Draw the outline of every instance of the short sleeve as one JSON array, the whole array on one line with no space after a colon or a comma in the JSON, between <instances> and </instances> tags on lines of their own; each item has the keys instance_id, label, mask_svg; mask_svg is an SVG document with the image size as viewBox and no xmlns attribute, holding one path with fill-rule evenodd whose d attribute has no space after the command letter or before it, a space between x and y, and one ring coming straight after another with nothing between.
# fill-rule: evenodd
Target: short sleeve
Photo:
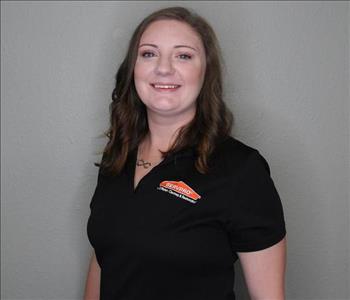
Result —
<instances>
[{"instance_id":1,"label":"short sleeve","mask_svg":"<svg viewBox=\"0 0 350 300\"><path fill-rule=\"evenodd\" d=\"M89 203L90 210L92 210L95 200L97 192L101 187L104 175L102 173L102 169L103 168L99 167L98 168L97 178L94 191L92 196L90 200L90 205Z\"/></svg>"},{"instance_id":2,"label":"short sleeve","mask_svg":"<svg viewBox=\"0 0 350 300\"><path fill-rule=\"evenodd\" d=\"M258 150L254 150L249 156L240 173L235 190L229 200L230 202L228 229L232 249L236 252L246 252L262 250L271 246L282 240L286 233L284 214L281 200L270 175L270 169L268 163Z\"/></svg>"}]
</instances>

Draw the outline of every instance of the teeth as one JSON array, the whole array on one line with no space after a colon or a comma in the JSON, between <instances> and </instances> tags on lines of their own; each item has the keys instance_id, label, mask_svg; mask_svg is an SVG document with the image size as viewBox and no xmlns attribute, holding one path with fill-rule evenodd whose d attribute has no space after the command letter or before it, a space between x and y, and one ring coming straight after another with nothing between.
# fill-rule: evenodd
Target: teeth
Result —
<instances>
[{"instance_id":1,"label":"teeth","mask_svg":"<svg viewBox=\"0 0 350 300\"><path fill-rule=\"evenodd\" d=\"M161 85L155 84L154 87L157 88L158 88L173 89L178 87L178 85Z\"/></svg>"}]
</instances>

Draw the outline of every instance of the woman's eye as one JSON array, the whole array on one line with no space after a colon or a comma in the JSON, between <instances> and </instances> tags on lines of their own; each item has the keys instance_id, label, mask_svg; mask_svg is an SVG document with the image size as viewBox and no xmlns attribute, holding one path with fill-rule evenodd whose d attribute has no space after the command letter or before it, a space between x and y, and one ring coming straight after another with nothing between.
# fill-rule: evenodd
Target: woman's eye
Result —
<instances>
[{"instance_id":1,"label":"woman's eye","mask_svg":"<svg viewBox=\"0 0 350 300\"><path fill-rule=\"evenodd\" d=\"M185 59L186 60L187 60L191 59L191 55L185 54L180 54L179 56Z\"/></svg>"},{"instance_id":2,"label":"woman's eye","mask_svg":"<svg viewBox=\"0 0 350 300\"><path fill-rule=\"evenodd\" d=\"M147 57L145 58L149 57L152 57L154 54L152 52L147 51L145 52L144 52L140 55L143 57Z\"/></svg>"},{"instance_id":3,"label":"woman's eye","mask_svg":"<svg viewBox=\"0 0 350 300\"><path fill-rule=\"evenodd\" d=\"M141 55L142 57L146 58L150 58L156 55L154 53L149 51L144 51L146 52L142 52ZM192 56L188 54L180 54L179 56L181 59L188 60L192 58Z\"/></svg>"}]
</instances>

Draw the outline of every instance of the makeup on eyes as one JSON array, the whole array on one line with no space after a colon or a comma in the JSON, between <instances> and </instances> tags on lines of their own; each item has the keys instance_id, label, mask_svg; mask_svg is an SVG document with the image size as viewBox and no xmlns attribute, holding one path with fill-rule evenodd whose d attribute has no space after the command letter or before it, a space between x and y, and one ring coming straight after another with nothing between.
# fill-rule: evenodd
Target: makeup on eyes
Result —
<instances>
[{"instance_id":1,"label":"makeup on eyes","mask_svg":"<svg viewBox=\"0 0 350 300\"><path fill-rule=\"evenodd\" d=\"M145 56L147 54L155 55L154 54L152 51L147 51L147 50L145 51L141 51L140 56L144 58L149 58L154 56L147 56L149 55ZM188 53L181 53L176 56L184 56L186 57L185 60L189 60L192 59L193 55L192 55Z\"/></svg>"}]
</instances>

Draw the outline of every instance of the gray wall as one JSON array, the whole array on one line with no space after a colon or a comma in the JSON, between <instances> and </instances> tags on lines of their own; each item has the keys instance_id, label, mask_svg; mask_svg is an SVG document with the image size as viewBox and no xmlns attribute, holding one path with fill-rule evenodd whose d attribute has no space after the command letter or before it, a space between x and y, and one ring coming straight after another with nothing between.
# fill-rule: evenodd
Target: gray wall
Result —
<instances>
[{"instance_id":1,"label":"gray wall","mask_svg":"<svg viewBox=\"0 0 350 300\"><path fill-rule=\"evenodd\" d=\"M349 174L349 2L164 2L37 2L1 1L1 10L1 275L2 299L80 299L82 296L91 248L86 235L86 224L89 213L88 205L95 187L97 170L92 164L101 157L97 153L107 141L98 137L108 126L108 106L114 83L114 75L123 56L131 33L140 20L155 9L176 4L194 8L210 22L216 31L226 59L225 98L236 117L234 134L243 141L259 149L269 162L274 181L283 202L288 232L287 299L349 299ZM237 281L238 299L246 299L241 270L238 262L236 267L240 275Z\"/></svg>"}]
</instances>

